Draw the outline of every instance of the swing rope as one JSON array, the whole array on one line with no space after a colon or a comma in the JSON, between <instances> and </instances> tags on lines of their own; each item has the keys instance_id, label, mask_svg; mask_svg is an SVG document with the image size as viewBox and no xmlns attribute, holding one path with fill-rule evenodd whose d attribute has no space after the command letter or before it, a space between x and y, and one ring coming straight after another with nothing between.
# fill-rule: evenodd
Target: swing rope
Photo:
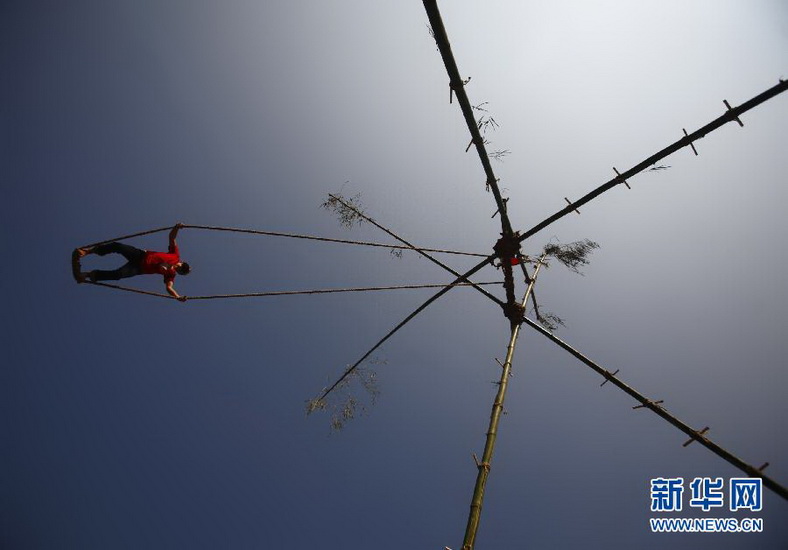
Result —
<instances>
[{"instance_id":1,"label":"swing rope","mask_svg":"<svg viewBox=\"0 0 788 550\"><path fill-rule=\"evenodd\" d=\"M308 235L278 232L227 227L183 224L182 228L241 233L260 235L301 239L374 247L378 247L399 250L411 250L486 258L489 254L474 253L443 249L427 248L418 248L401 245L331 238ZM171 230L172 225L131 234L82 246L81 248L90 248L109 243L146 235Z\"/></svg>"},{"instance_id":2,"label":"swing rope","mask_svg":"<svg viewBox=\"0 0 788 550\"><path fill-rule=\"evenodd\" d=\"M443 249L421 248L410 246L312 236L308 235L227 227L183 224L181 228L199 229L211 231L219 231L302 239L365 246L386 248L396 250L413 250L419 252L429 252L481 257L487 258L488 255ZM446 284L414 284L408 285L365 287L330 289L317 289L293 291L279 291L191 296L185 299L190 300L203 300L229 298L260 297L295 295L307 295L339 293L413 289L434 288L443 288ZM84 283L145 295L169 299L177 299L170 295L104 282L84 280ZM79 248L88 249L105 244L171 230L173 226L167 226L130 234L85 245ZM492 282L474 283L462 282L453 286L469 286L496 285L503 284L500 282ZM73 261L78 262L80 258L76 257Z\"/></svg>"},{"instance_id":3,"label":"swing rope","mask_svg":"<svg viewBox=\"0 0 788 550\"><path fill-rule=\"evenodd\" d=\"M296 291L279 291L233 294L194 296L187 297L187 301L231 298L262 297L297 295L307 295L341 293L412 289L437 288L444 288L446 284L418 284L414 285L385 286L330 289L316 289ZM166 294L143 290L109 283L85 281L85 284L90 284L151 296L169 299L177 299L172 296ZM472 284L479 285L503 285L501 281L496 282L481 282ZM469 283L457 283L453 286L474 286Z\"/></svg>"}]
</instances>

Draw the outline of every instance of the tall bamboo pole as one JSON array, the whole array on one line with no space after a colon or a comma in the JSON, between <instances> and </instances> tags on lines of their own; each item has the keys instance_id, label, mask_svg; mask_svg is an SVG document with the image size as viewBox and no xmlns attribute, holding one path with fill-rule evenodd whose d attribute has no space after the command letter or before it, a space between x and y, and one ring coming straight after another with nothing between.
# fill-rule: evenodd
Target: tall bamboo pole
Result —
<instances>
[{"instance_id":1,"label":"tall bamboo pole","mask_svg":"<svg viewBox=\"0 0 788 550\"><path fill-rule=\"evenodd\" d=\"M514 234L509 219L505 202L500 192L497 179L493 171L489 156L485 147L485 142L480 132L471 103L464 88L465 84L458 69L436 0L423 0L424 5L434 37L450 80L450 88L452 95L456 96L467 126L471 135L471 143L475 145L481 163L486 176L486 184L492 192L500 215L503 234L507 236Z\"/></svg>"},{"instance_id":2,"label":"tall bamboo pole","mask_svg":"<svg viewBox=\"0 0 788 550\"><path fill-rule=\"evenodd\" d=\"M512 361L519 333L521 322L511 321L511 333L498 387L498 391L492 406L491 415L481 462L477 462L478 470L462 550L473 550L480 519L485 487L489 473L500 420L502 413L511 370ZM522 305L525 305L533 289L540 268L545 256L543 255L537 263L534 273L529 282L523 298Z\"/></svg>"}]
</instances>

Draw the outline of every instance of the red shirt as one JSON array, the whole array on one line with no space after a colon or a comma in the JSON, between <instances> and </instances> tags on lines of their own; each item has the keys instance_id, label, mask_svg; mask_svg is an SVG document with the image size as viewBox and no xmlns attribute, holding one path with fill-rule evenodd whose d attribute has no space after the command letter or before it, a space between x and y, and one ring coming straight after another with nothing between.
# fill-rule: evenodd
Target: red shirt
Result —
<instances>
[{"instance_id":1,"label":"red shirt","mask_svg":"<svg viewBox=\"0 0 788 550\"><path fill-rule=\"evenodd\" d=\"M141 269L143 274L162 274L165 282L169 282L173 281L176 275L175 265L180 262L179 250L177 246L170 246L167 253L152 251L145 251L145 255L141 263Z\"/></svg>"}]
</instances>

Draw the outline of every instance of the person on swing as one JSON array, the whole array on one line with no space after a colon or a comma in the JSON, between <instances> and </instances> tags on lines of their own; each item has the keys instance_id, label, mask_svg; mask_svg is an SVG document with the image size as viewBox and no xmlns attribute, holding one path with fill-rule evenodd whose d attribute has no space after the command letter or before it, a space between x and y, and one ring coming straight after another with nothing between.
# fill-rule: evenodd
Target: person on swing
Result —
<instances>
[{"instance_id":1,"label":"person on swing","mask_svg":"<svg viewBox=\"0 0 788 550\"><path fill-rule=\"evenodd\" d=\"M181 261L176 239L179 230L183 227L183 223L177 223L169 233L169 244L167 253L161 252L142 250L129 245L117 242L112 242L98 245L94 247L76 249L79 259L89 254L95 254L102 256L112 253L120 254L127 260L126 264L115 270L95 270L79 273L79 279L80 284L88 279L92 282L103 281L114 281L143 274L162 274L167 293L182 302L187 298L178 294L174 287L175 274L186 275L190 272L190 264Z\"/></svg>"}]
</instances>

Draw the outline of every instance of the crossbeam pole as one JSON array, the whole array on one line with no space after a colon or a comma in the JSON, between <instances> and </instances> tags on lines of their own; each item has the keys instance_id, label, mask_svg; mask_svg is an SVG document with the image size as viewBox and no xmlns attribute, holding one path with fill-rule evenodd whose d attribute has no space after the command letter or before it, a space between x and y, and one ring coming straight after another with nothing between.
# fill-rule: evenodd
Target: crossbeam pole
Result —
<instances>
[{"instance_id":1,"label":"crossbeam pole","mask_svg":"<svg viewBox=\"0 0 788 550\"><path fill-rule=\"evenodd\" d=\"M520 235L518 240L522 242L528 238L607 191L622 183L668 156L700 139L729 122L738 121L738 117L742 114L772 98L788 90L788 81L781 80L777 85L765 91L742 104L727 111L721 116L695 131L682 138L652 155L636 165L588 193Z\"/></svg>"},{"instance_id":2,"label":"crossbeam pole","mask_svg":"<svg viewBox=\"0 0 788 550\"><path fill-rule=\"evenodd\" d=\"M633 388L620 380L614 374L599 365L565 342L530 319L525 318L523 322L552 341L603 377L612 384L619 388L638 401L641 408L647 408L689 436L722 458L751 477L757 477L762 479L765 486L788 501L788 489L766 475L759 469L745 462L731 453L710 440L704 435L705 431L694 429L667 411L659 402L650 400Z\"/></svg>"}]
</instances>

